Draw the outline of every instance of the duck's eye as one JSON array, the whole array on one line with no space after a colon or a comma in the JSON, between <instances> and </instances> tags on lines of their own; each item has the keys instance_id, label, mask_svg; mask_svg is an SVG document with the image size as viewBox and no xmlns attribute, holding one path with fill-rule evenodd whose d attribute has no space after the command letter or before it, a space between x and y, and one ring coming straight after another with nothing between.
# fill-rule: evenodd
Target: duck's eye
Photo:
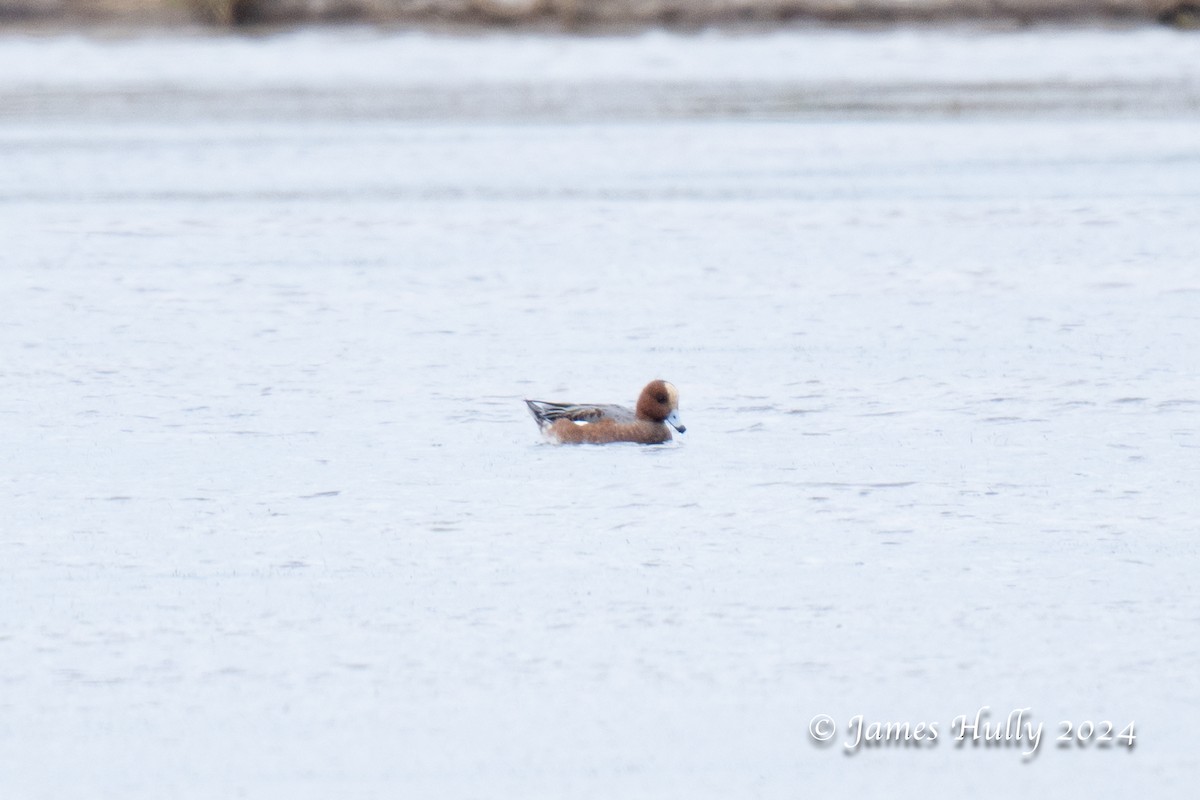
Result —
<instances>
[{"instance_id":1,"label":"duck's eye","mask_svg":"<svg viewBox=\"0 0 1200 800\"><path fill-rule=\"evenodd\" d=\"M658 403L662 403L665 404L668 400L668 396L664 393L658 393L655 398Z\"/></svg>"}]
</instances>

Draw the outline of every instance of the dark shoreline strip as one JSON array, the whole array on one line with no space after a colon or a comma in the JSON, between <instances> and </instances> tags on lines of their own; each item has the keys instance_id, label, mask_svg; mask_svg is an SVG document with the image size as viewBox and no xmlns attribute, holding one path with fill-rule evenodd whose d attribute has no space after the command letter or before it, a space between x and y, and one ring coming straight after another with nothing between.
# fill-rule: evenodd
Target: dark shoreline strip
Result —
<instances>
[{"instance_id":1,"label":"dark shoreline strip","mask_svg":"<svg viewBox=\"0 0 1200 800\"><path fill-rule=\"evenodd\" d=\"M923 0L621 0L0 0L0 27L76 27L100 24L159 28L198 23L222 27L292 26L319 23L361 23L431 29L484 30L504 29L580 33L632 31L655 27L683 30L710 28L768 29L786 25L865 25L982 23L987 25L1160 23L1182 28L1200 28L1200 0Z\"/></svg>"}]
</instances>

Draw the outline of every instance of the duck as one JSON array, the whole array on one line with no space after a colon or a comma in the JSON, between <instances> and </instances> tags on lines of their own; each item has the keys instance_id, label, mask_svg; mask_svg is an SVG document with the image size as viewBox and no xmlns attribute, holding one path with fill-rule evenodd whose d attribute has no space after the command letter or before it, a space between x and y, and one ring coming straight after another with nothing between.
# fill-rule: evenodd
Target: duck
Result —
<instances>
[{"instance_id":1,"label":"duck","mask_svg":"<svg viewBox=\"0 0 1200 800\"><path fill-rule=\"evenodd\" d=\"M625 442L644 444L662 444L672 440L671 427L682 434L687 430L679 415L679 393L674 385L664 380L656 379L647 384L640 392L634 411L620 405L565 403L525 399L525 403L546 438L553 442L563 444L603 444Z\"/></svg>"}]
</instances>

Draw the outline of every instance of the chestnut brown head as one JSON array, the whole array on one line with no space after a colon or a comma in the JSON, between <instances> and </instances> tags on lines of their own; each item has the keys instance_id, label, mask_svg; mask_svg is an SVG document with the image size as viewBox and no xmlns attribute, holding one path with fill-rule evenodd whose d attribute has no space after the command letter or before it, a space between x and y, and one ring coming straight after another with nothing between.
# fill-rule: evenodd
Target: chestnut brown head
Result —
<instances>
[{"instance_id":1,"label":"chestnut brown head","mask_svg":"<svg viewBox=\"0 0 1200 800\"><path fill-rule=\"evenodd\" d=\"M636 413L639 418L657 422L667 422L678 431L682 433L686 431L686 427L681 421L678 414L679 397L677 389L670 383L662 380L653 380L642 391L637 402Z\"/></svg>"}]
</instances>

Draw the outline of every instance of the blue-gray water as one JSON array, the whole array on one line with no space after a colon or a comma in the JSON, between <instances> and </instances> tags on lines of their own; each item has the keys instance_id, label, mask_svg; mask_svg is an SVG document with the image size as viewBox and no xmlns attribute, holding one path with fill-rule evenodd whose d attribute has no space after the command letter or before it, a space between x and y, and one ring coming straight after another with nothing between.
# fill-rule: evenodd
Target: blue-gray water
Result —
<instances>
[{"instance_id":1,"label":"blue-gray water","mask_svg":"<svg viewBox=\"0 0 1200 800\"><path fill-rule=\"evenodd\" d=\"M1182 793L1196 775L1197 552L1200 136L1195 74L1170 66L1185 41L1165 33L1044 33L986 37L989 67L975 81L939 71L941 53L962 53L962 35L862 34L846 64L868 52L920 52L921 103L901 101L888 71L839 80L780 61L786 86L766 81L781 40L732 86L688 55L713 39L650 39L692 88L676 96L651 59L645 76L606 73L646 40L446 40L445 47L495 60L560 56L575 71L551 84L510 75L491 88L470 70L404 84L406 47L438 52L438 41L341 33L263 40L10 40L0 46L60 70L0 82L0 264L0 498L0 793L7 797L778 797L879 791L909 797L933 785L1106 797ZM628 403L655 376L677 384L689 433L668 447L565 448L542 444L520 398ZM957 747L952 722L987 705L993 724L1020 707L1046 728L1034 759L1023 742L987 750ZM939 724L937 744L842 753L852 716ZM1134 724L1138 743L1059 747L1059 721ZM400 65L376 84L354 71L355 36ZM1046 103L996 100L1007 63ZM839 726L832 747L814 747L807 726L824 712ZM1027 55L1059 44L1072 61L1066 77L1052 56L1031 67ZM605 88L597 90L576 47L594 48ZM1125 54L1133 84L1113 78L1106 51ZM329 51L333 76L323 82L303 60ZM247 79L219 71L230 47ZM1160 78L1176 81L1164 95L1135 90ZM1121 102L1094 104L1088 78Z\"/></svg>"}]
</instances>

